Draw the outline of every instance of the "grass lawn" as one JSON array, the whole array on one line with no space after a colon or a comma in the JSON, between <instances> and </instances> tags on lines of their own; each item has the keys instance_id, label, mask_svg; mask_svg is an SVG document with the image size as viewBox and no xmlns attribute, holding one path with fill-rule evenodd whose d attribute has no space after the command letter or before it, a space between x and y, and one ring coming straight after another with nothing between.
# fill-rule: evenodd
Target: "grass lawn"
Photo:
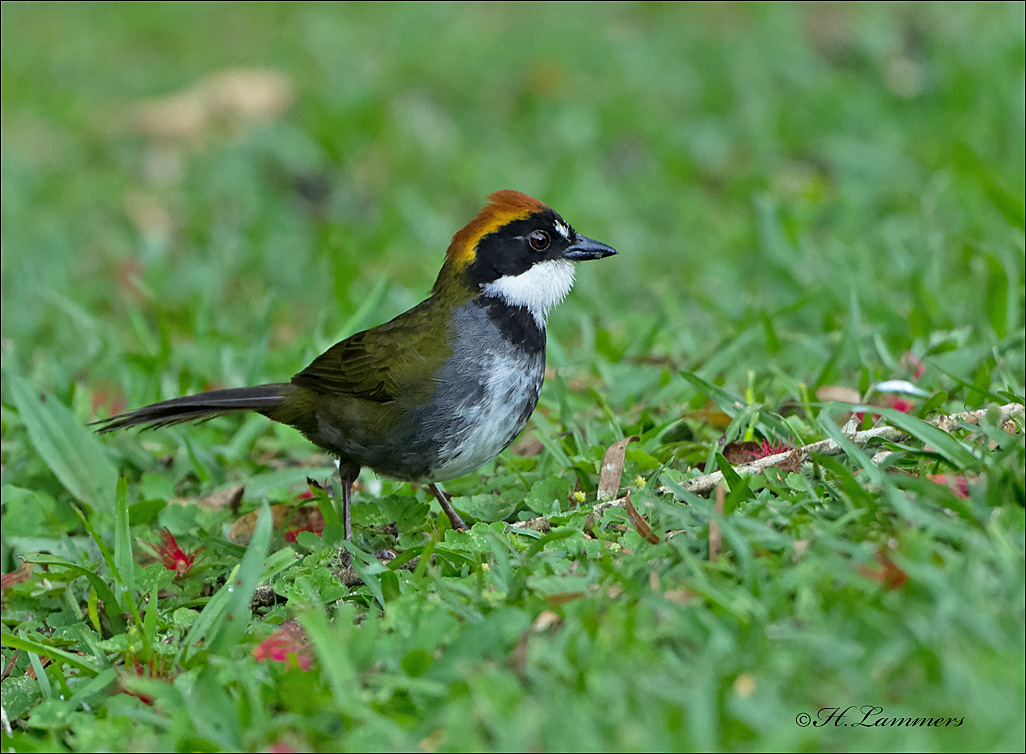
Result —
<instances>
[{"instance_id":1,"label":"grass lawn","mask_svg":"<svg viewBox=\"0 0 1026 754\"><path fill-rule=\"evenodd\" d=\"M2 185L2 747L5 751L426 750L1023 750L1026 606L1023 423L997 408L1024 404L1024 183L1026 179L1023 3L754 4L46 4L4 2L1 12ZM98 437L85 425L119 410L204 389L286 380L336 340L394 317L426 296L452 234L499 188L515 188L546 200L582 232L618 248L620 256L580 267L575 291L550 316L547 383L529 428L495 462L447 486L472 529L455 532L427 491L363 473L354 500L355 537L345 561L333 501L305 481L329 479L333 464L295 431L257 416ZM826 441L841 448L744 476L734 468L769 449ZM629 436L620 481L601 493L620 502L595 510L605 449ZM719 470L725 482L698 492L692 479ZM852 430L902 428L866 444ZM944 421L972 410L979 421Z\"/></svg>"}]
</instances>

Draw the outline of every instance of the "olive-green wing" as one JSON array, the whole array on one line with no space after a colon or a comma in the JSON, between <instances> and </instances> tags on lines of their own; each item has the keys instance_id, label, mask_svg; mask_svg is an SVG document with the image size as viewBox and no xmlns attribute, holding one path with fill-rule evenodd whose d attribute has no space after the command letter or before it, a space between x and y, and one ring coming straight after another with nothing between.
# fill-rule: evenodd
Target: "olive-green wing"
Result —
<instances>
[{"instance_id":1,"label":"olive-green wing","mask_svg":"<svg viewBox=\"0 0 1026 754\"><path fill-rule=\"evenodd\" d=\"M400 396L418 392L421 385L431 378L445 356L446 346L444 321L435 322L429 314L432 302L428 300L387 323L352 336L331 347L292 379L293 384L330 396L345 396L377 402L389 402Z\"/></svg>"}]
</instances>

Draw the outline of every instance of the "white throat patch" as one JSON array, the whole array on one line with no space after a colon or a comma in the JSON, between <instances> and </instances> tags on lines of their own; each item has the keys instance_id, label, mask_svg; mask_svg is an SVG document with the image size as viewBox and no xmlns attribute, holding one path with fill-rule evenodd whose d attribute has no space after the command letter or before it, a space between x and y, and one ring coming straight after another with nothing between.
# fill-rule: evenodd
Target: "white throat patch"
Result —
<instances>
[{"instance_id":1,"label":"white throat patch","mask_svg":"<svg viewBox=\"0 0 1026 754\"><path fill-rule=\"evenodd\" d=\"M534 264L530 269L518 275L507 275L485 285L483 290L486 294L499 297L512 306L521 306L527 308L532 314L540 327L544 328L549 310L564 299L571 289L574 281L574 264L568 260L556 259Z\"/></svg>"}]
</instances>

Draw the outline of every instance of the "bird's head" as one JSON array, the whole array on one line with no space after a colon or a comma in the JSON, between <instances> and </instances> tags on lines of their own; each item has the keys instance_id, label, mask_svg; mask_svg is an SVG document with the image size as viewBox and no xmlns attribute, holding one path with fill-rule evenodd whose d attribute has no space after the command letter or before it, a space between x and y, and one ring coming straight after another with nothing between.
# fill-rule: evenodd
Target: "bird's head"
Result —
<instances>
[{"instance_id":1,"label":"bird's head","mask_svg":"<svg viewBox=\"0 0 1026 754\"><path fill-rule=\"evenodd\" d=\"M543 325L549 310L564 298L573 285L575 262L602 258L618 253L612 248L578 233L558 214L544 203L517 191L503 190L491 194L489 202L469 224L456 233L448 249L445 262L433 289L437 295L456 287L475 295L495 296L514 306L527 308Z\"/></svg>"}]
</instances>

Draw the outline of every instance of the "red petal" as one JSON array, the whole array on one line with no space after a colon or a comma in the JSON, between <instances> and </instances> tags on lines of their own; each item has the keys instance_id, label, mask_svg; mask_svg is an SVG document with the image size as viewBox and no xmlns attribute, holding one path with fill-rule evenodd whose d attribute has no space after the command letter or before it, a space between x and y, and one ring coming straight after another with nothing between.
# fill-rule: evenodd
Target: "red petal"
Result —
<instances>
[{"instance_id":1,"label":"red petal","mask_svg":"<svg viewBox=\"0 0 1026 754\"><path fill-rule=\"evenodd\" d=\"M294 666L291 657L295 657L295 666L302 671L309 671L313 662L308 638L299 623L293 619L285 622L265 640L252 649L252 654L256 660L263 661L270 660L281 663L288 668Z\"/></svg>"}]
</instances>

